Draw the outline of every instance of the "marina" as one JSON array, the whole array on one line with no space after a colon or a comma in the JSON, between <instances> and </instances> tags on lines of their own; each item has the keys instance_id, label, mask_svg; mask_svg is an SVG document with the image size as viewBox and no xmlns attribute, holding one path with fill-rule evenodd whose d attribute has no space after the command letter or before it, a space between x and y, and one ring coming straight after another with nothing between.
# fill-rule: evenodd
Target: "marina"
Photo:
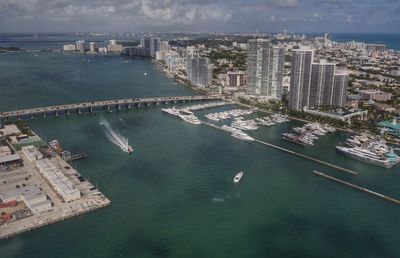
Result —
<instances>
[{"instance_id":1,"label":"marina","mask_svg":"<svg viewBox=\"0 0 400 258\"><path fill-rule=\"evenodd\" d=\"M332 133L336 131L336 129L326 124L314 123L308 123L301 127L295 127L292 129L295 133L283 133L282 136L282 140L283 140L304 146L309 145L314 145L314 141L320 139L318 138L328 133Z\"/></svg>"},{"instance_id":2,"label":"marina","mask_svg":"<svg viewBox=\"0 0 400 258\"><path fill-rule=\"evenodd\" d=\"M375 165L387 168L391 168L400 162L400 158L393 150L393 148L388 146L384 140L367 134L363 134L359 135L355 135L347 139L345 145L347 146L336 146L336 149L340 152L345 154L355 159Z\"/></svg>"},{"instance_id":3,"label":"marina","mask_svg":"<svg viewBox=\"0 0 400 258\"><path fill-rule=\"evenodd\" d=\"M273 144L262 141L255 139L251 140L258 143L284 152L313 162L329 167L333 168L339 171L347 173L352 175L356 175L359 173L352 170L327 162L323 161L319 159L308 156L304 154L293 151ZM230 128L226 127L223 128L213 124L205 122L202 122L202 124L225 132L231 133L232 131Z\"/></svg>"}]
</instances>

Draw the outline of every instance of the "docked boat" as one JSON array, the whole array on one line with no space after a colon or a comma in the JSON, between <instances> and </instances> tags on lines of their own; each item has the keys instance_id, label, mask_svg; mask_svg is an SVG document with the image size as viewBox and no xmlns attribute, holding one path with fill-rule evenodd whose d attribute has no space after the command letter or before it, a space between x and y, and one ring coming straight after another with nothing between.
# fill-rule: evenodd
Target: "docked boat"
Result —
<instances>
[{"instance_id":1,"label":"docked boat","mask_svg":"<svg viewBox=\"0 0 400 258\"><path fill-rule=\"evenodd\" d=\"M239 182L243 176L244 174L244 173L240 171L238 174L236 174L233 180L234 183L239 183Z\"/></svg>"},{"instance_id":2,"label":"docked boat","mask_svg":"<svg viewBox=\"0 0 400 258\"><path fill-rule=\"evenodd\" d=\"M294 134L288 133L283 133L282 136L282 140L283 140L294 143L300 145L304 146L307 145L303 142L298 140L298 136Z\"/></svg>"},{"instance_id":3,"label":"docked boat","mask_svg":"<svg viewBox=\"0 0 400 258\"><path fill-rule=\"evenodd\" d=\"M251 137L245 133L241 131L239 131L232 133L231 136L238 139L246 141L254 141L254 138Z\"/></svg>"},{"instance_id":4,"label":"docked boat","mask_svg":"<svg viewBox=\"0 0 400 258\"><path fill-rule=\"evenodd\" d=\"M53 140L49 142L50 147L57 153L61 155L61 154L64 150L63 148L58 141L59 140Z\"/></svg>"},{"instance_id":5,"label":"docked boat","mask_svg":"<svg viewBox=\"0 0 400 258\"><path fill-rule=\"evenodd\" d=\"M180 113L180 111L174 108L169 108L165 109L161 109L163 112L174 117L179 117Z\"/></svg>"},{"instance_id":6,"label":"docked boat","mask_svg":"<svg viewBox=\"0 0 400 258\"><path fill-rule=\"evenodd\" d=\"M388 168L390 168L397 164L400 160L400 159L397 154L396 154L391 150L382 155L378 153L371 151L371 150L359 147L347 148L349 147L336 146L336 149L341 152L355 159L366 162L371 164L380 166Z\"/></svg>"},{"instance_id":7,"label":"docked boat","mask_svg":"<svg viewBox=\"0 0 400 258\"><path fill-rule=\"evenodd\" d=\"M180 118L183 120L192 124L198 125L202 123L201 122L196 116L192 115L179 115L179 119Z\"/></svg>"}]
</instances>

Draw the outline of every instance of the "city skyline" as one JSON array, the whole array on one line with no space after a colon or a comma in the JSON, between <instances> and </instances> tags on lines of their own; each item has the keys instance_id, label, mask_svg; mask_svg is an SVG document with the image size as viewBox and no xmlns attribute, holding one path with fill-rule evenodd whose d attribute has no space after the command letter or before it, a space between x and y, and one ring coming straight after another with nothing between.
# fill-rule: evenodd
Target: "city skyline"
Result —
<instances>
[{"instance_id":1,"label":"city skyline","mask_svg":"<svg viewBox=\"0 0 400 258\"><path fill-rule=\"evenodd\" d=\"M137 31L149 31L214 32L218 31L231 32L277 32L286 29L289 33L312 32L396 32L400 19L397 14L400 10L400 3L393 0L374 1L366 0L355 0L347 1L343 0L331 1L309 0L305 1L291 0L254 0L214 1L204 0L198 1L166 0L157 1L153 0L93 1L78 1L74 0L46 1L26 0L20 1L0 0L0 32L82 32L91 31L95 32L106 31L114 32Z\"/></svg>"}]
</instances>

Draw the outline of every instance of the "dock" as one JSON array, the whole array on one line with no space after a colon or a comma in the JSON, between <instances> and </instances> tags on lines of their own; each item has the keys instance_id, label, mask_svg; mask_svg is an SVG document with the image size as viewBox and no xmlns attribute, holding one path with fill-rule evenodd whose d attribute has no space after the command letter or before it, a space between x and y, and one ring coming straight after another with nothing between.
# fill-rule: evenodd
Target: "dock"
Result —
<instances>
[{"instance_id":1,"label":"dock","mask_svg":"<svg viewBox=\"0 0 400 258\"><path fill-rule=\"evenodd\" d=\"M138 108L144 106L157 106L161 104L167 104L184 103L198 101L223 100L222 95L198 95L196 96L179 96L163 97L141 98L118 99L87 102L41 107L11 111L4 112L0 112L0 127L6 123L22 120L27 120L36 118L40 118L64 116L68 116L72 114L76 114L117 111L124 109Z\"/></svg>"},{"instance_id":2,"label":"dock","mask_svg":"<svg viewBox=\"0 0 400 258\"><path fill-rule=\"evenodd\" d=\"M385 200L393 203L397 205L400 205L400 200L381 194L376 192L357 185L353 184L323 173L318 171L313 170L315 171L312 172L316 175L323 177L327 179L335 182L363 192L367 193L371 195Z\"/></svg>"},{"instance_id":3,"label":"dock","mask_svg":"<svg viewBox=\"0 0 400 258\"><path fill-rule=\"evenodd\" d=\"M339 170L339 171L347 173L353 175L357 175L358 173L349 169L344 168L333 164L328 162L323 161L316 158L311 157L304 154L299 153L279 146L269 143L254 139L254 142L256 142L265 146L279 150L298 157L312 161L319 164ZM210 123L206 122L201 123L205 125L222 131L227 132L227 131L220 127Z\"/></svg>"},{"instance_id":4,"label":"dock","mask_svg":"<svg viewBox=\"0 0 400 258\"><path fill-rule=\"evenodd\" d=\"M76 153L78 154L73 154L67 159L65 160L68 162L76 160L83 159L88 157L88 154L86 153Z\"/></svg>"}]
</instances>

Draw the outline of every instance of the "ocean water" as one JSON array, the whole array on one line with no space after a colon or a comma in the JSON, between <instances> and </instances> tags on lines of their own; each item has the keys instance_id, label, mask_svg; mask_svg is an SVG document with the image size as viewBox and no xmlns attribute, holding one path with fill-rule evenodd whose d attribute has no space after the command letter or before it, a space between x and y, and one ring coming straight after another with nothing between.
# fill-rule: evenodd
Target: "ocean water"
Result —
<instances>
[{"instance_id":1,"label":"ocean water","mask_svg":"<svg viewBox=\"0 0 400 258\"><path fill-rule=\"evenodd\" d=\"M312 147L300 147L280 140L280 134L301 123L292 122L261 129L251 134L256 138L289 148L359 172L358 176L348 175L255 143L244 142L209 127L192 125L162 114L159 106L106 113L32 120L28 123L42 137L49 140L57 138L65 148L75 152L87 152L90 158L74 162L74 166L113 201L109 207L17 236L0 242L0 257L211 257L399 257L400 207L313 175L312 171L316 169L393 197L400 198L398 167L389 170L358 162L335 151L334 146L347 136L343 133L324 136ZM127 63L119 57L94 57L48 53L37 56L26 54L0 55L0 111L42 105L119 97L188 95L196 93L181 85L175 84L153 68L148 60L131 60ZM109 141L99 123L101 119L107 119L113 128L126 137L135 149L133 155L127 155ZM232 184L233 177L240 169L246 173L239 184ZM207 112L234 108L227 106L196 113L202 120Z\"/></svg>"},{"instance_id":2,"label":"ocean water","mask_svg":"<svg viewBox=\"0 0 400 258\"><path fill-rule=\"evenodd\" d=\"M332 36L332 40L339 42L347 42L352 41L370 43L382 44L386 44L389 49L400 50L400 33L394 34L395 33L388 34L390 33L333 33Z\"/></svg>"}]
</instances>

